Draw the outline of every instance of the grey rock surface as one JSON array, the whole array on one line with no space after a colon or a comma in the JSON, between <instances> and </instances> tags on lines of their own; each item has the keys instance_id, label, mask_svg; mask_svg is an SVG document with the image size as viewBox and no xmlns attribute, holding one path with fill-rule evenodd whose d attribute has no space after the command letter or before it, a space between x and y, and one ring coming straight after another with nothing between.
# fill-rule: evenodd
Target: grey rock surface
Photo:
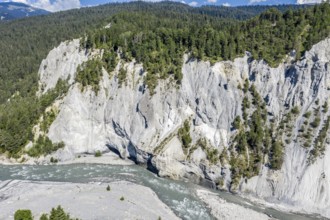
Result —
<instances>
[{"instance_id":1,"label":"grey rock surface","mask_svg":"<svg viewBox=\"0 0 330 220\"><path fill-rule=\"evenodd\" d=\"M291 64L290 57L276 68L272 68L263 61L252 61L248 55L231 61L219 62L213 65L207 62L188 59L188 55L184 56L182 85L178 88L169 80L160 81L152 97L143 82L144 73L142 64L120 62L114 72L110 73L103 71L103 78L100 84L101 90L96 95L90 88L81 93L81 84L74 82L76 66L91 57L78 49L79 41L64 43L52 51L40 68L40 81L46 91L54 86L59 78L66 78L70 75L71 88L62 102L59 115L51 126L48 135L53 142L64 141L66 148L55 153L63 160L68 160L81 153L93 153L99 150L103 152L117 151L122 158L133 158L136 162L149 163L157 168L159 175L174 178L188 177L194 179L210 177L214 181L225 173L227 182L230 181L227 169L221 170L224 166L219 163L212 165L208 162L204 151L198 148L187 158L176 135L179 129L187 119L191 127L190 132L194 143L201 138L205 138L211 146L220 152L228 146L235 132L231 130L231 124L237 115L242 115L241 105L244 95L237 85L242 85L247 78L253 83L262 97L266 100L268 112L278 124L285 113L294 106L299 106L300 112L294 123L293 137L297 137L299 129L303 122L303 114L316 108L315 101L318 100L321 105L329 100L330 86L329 62L330 58L330 38L315 45L300 61ZM317 158L315 163L308 165L308 156L310 149L303 148L301 143L293 141L285 146L284 163L280 171L272 171L263 166L260 175L240 184L240 192L250 194L269 201L291 205L305 211L319 213L330 218L330 166L326 166L330 160L330 149L327 143L324 156ZM120 86L117 75L120 67L127 70L127 80ZM320 113L321 128L329 113ZM206 170L201 168L200 164L206 164ZM65 51L68 58L60 57ZM47 64L46 70L41 67Z\"/></svg>"},{"instance_id":2,"label":"grey rock surface","mask_svg":"<svg viewBox=\"0 0 330 220\"><path fill-rule=\"evenodd\" d=\"M107 183L87 183L89 184L75 183L43 182L39 182L16 180L0 182L0 192L3 197L0 201L0 219L14 219L14 214L17 209L28 209L32 211L35 219L39 219L43 213L50 213L51 209L61 205L66 212L69 212L71 217L82 219L145 219L152 220L160 218L163 219L179 219L171 210L168 206L163 203L151 189L137 184L124 181ZM106 190L108 185L112 189L109 191Z\"/></svg>"}]
</instances>

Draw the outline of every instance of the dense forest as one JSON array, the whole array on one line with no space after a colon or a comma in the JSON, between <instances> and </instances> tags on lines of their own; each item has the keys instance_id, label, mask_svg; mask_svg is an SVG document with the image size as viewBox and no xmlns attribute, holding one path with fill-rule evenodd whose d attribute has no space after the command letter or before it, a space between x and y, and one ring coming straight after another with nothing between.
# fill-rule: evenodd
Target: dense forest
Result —
<instances>
[{"instance_id":1,"label":"dense forest","mask_svg":"<svg viewBox=\"0 0 330 220\"><path fill-rule=\"evenodd\" d=\"M290 51L295 50L297 55L296 60L300 58L306 50L310 49L312 45L330 35L330 8L328 3L311 8L296 10L289 10L283 13L274 8L270 9L251 19L244 21L237 21L202 15L177 13L168 11L144 13L140 12L125 12L114 15L109 21L111 28L98 30L89 34L84 45L85 49L96 48L101 48L109 52L109 57L114 57L113 54L120 52L121 58L129 61L134 58L137 62L142 63L147 71L146 83L152 94L158 80L172 75L179 85L182 78L181 67L183 54L188 53L194 58L214 62L224 60L232 60L237 57L244 55L245 51L251 52L254 59L263 59L273 67L281 62Z\"/></svg>"},{"instance_id":2,"label":"dense forest","mask_svg":"<svg viewBox=\"0 0 330 220\"><path fill-rule=\"evenodd\" d=\"M60 42L71 39L83 37L86 33L104 26L108 22L111 15L125 11L141 11L148 12L152 11L157 12L175 11L179 13L185 13L202 14L220 18L229 18L246 19L267 8L249 9L246 13L234 8L216 7L194 8L179 3L165 2L155 4L142 2L135 2L133 3L111 4L95 7L56 13L45 16L41 16L7 22L0 22L0 58L1 62L0 69L0 152L8 152L10 156L16 156L29 140L33 140L32 127L43 113L46 107L50 105L56 98L64 93L65 89L61 81L54 90L42 97L38 98L36 96L38 77L37 73L41 62L47 55L49 51L60 44ZM49 141L37 141L42 144L49 143ZM38 155L43 152L33 152L33 155ZM39 143L37 148L41 148Z\"/></svg>"},{"instance_id":3,"label":"dense forest","mask_svg":"<svg viewBox=\"0 0 330 220\"><path fill-rule=\"evenodd\" d=\"M70 39L82 37L85 33L106 25L111 15L121 12L145 12L157 14L169 12L180 14L189 14L204 15L208 17L215 17L219 20L228 19L248 19L270 8L269 6L240 7L236 8L209 6L198 8L190 7L184 4L169 2L154 3L138 2L133 3L111 4L90 8L86 8L56 13L45 16L41 16L7 22L0 23L0 58L1 62L0 69L0 103L4 103L8 98L18 91L22 97L29 95L31 90L35 89L37 81L37 73L40 64L50 50L59 45L60 42ZM283 11L291 8L294 10L307 6L290 6L276 6Z\"/></svg>"},{"instance_id":4,"label":"dense forest","mask_svg":"<svg viewBox=\"0 0 330 220\"><path fill-rule=\"evenodd\" d=\"M102 65L110 71L116 63L114 54L120 54L121 58L128 60L135 59L143 64L148 72L146 82L151 92L155 87L159 79L173 77L179 85L182 77L180 69L183 53L189 53L191 58L211 61L228 60L243 55L245 51L250 51L255 59L263 59L275 66L289 52L295 48L299 57L315 43L329 35L330 9L328 4L309 7L305 6L279 6L271 9L265 6L231 8L208 6L197 8L193 8L183 4L170 2L155 3L135 2L122 4L110 4L98 7L75 10L8 22L0 23L0 137L0 153L7 152L9 156L17 156L28 142L33 140L32 128L47 107L57 98L66 93L67 89L66 82L60 81L55 89L40 97L36 97L39 65L48 52L62 41L87 36L82 46L87 49L94 48L105 48L106 52L102 60L87 64L79 71L78 80L84 85L92 85L97 92L97 81L100 76L99 71L95 71L90 78L86 67ZM39 138L36 144L37 149L43 149L42 144L49 144L49 140ZM46 150L58 149L58 145L54 145ZM34 151L31 155L39 155L44 152ZM111 22L111 29L102 28Z\"/></svg>"}]
</instances>

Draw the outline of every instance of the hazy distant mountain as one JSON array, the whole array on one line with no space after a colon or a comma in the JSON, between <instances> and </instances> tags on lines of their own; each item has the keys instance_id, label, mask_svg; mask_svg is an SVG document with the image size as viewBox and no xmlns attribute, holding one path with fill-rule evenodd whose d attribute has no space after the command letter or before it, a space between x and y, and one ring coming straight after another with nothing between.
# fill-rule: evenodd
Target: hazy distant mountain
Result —
<instances>
[{"instance_id":1,"label":"hazy distant mountain","mask_svg":"<svg viewBox=\"0 0 330 220\"><path fill-rule=\"evenodd\" d=\"M0 3L0 20L2 21L6 20L10 20L27 17L31 16L35 16L40 15L49 14L50 12L27 5L22 3L10 2L3 2L5 3Z\"/></svg>"},{"instance_id":2,"label":"hazy distant mountain","mask_svg":"<svg viewBox=\"0 0 330 220\"><path fill-rule=\"evenodd\" d=\"M313 4L325 2L325 0L297 0L297 4Z\"/></svg>"}]
</instances>

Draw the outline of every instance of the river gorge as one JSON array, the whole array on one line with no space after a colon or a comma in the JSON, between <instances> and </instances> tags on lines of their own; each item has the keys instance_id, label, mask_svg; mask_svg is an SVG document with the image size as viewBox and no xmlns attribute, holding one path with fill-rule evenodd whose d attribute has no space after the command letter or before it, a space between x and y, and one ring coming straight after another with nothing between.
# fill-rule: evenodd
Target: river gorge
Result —
<instances>
[{"instance_id":1,"label":"river gorge","mask_svg":"<svg viewBox=\"0 0 330 220\"><path fill-rule=\"evenodd\" d=\"M191 183L184 181L177 181L164 178L160 178L142 166L132 165L115 165L93 164L69 164L65 165L0 165L0 209L5 211L0 211L0 219L8 219L6 211L11 206L15 206L16 209L23 209L29 206L34 201L30 201L25 207L20 207L15 204L8 204L11 196L6 194L9 190L11 181L24 180L26 185L31 182L35 183L48 182L97 185L123 181L133 183L147 187L154 191L160 200L164 203L181 219L215 219L210 210L197 195L197 190L204 190L212 192L230 204L232 203L263 213L276 219L291 220L313 219L317 216L306 216L282 212L261 205L257 205L241 197L226 192L216 191ZM96 201L90 210L94 210L94 208L101 205L97 203L96 198L88 198L92 201ZM81 210L82 216L86 216L86 210ZM73 216L79 217L79 213L72 213ZM87 201L80 201L81 206ZM144 199L144 195L141 193L140 197ZM16 185L14 191L18 190ZM134 193L138 194L141 192L137 191ZM61 197L62 193L56 196ZM26 187L25 191L30 190ZM49 192L44 195L47 196Z\"/></svg>"}]
</instances>

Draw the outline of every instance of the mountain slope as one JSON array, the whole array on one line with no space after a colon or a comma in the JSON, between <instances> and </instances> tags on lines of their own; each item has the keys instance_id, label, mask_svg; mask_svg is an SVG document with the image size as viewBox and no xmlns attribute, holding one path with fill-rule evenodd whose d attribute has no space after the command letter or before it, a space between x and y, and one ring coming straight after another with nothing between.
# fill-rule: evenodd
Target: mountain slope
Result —
<instances>
[{"instance_id":1,"label":"mountain slope","mask_svg":"<svg viewBox=\"0 0 330 220\"><path fill-rule=\"evenodd\" d=\"M161 81L155 89L155 94L151 96L144 83L147 72L144 73L142 64L120 60L113 72L102 69L98 93L94 93L92 85L85 87L77 81L78 74L75 70L79 65L100 55L96 51L87 54L80 50L79 41L65 42L51 52L40 66L40 92L53 88L58 79L69 79L70 88L65 96L57 100L48 112L54 111L56 116L46 135L55 143L64 142L66 147L47 157L46 162L51 156L64 161L84 153L92 154L98 151L105 152L112 150L119 153L122 158L130 158L139 163L145 163L156 171L160 176L174 178L186 178L196 182L201 178L215 183L220 188L256 196L265 200L278 203L296 211L314 212L329 217L329 203L330 189L329 182L330 170L326 164L330 158L328 112L329 83L330 39L326 39L313 47L302 60L292 63L282 63L276 68L272 68L263 61L251 61L249 55L230 61L218 62L213 65L207 62L190 59L185 54L182 69L183 76L181 88L172 87L170 80ZM261 161L257 162L253 148L243 145L239 140L241 130L248 135L252 132L254 122L257 130L262 129L262 133L271 132L270 154L261 156ZM258 107L252 94L257 94L265 101L266 119L261 125L257 125L255 119ZM278 150L283 152L283 163L276 169L272 169L271 158ZM233 128L233 123L237 116L243 118L239 128ZM125 79L121 82L121 69L125 70ZM249 85L246 94L243 87L248 81ZM277 143L283 143L283 148L276 149ZM246 102L250 103L247 110L242 109ZM243 121L245 111L248 119ZM262 146L267 146L265 138Z\"/></svg>"},{"instance_id":2,"label":"mountain slope","mask_svg":"<svg viewBox=\"0 0 330 220\"><path fill-rule=\"evenodd\" d=\"M9 87L15 91L9 99L3 95L3 103L0 107L0 151L23 161L27 158L45 163L70 160L82 154L113 151L123 158L130 158L136 162L145 164L160 176L177 179L184 178L197 182L203 181L221 189L253 195L269 201L292 206L295 210L313 212L329 217L330 188L328 179L330 172L326 165L330 157L329 138L330 118L328 105L330 48L329 36L330 5L324 4L285 13L272 9L248 20L225 19L219 15L190 12L184 12L186 5L176 11L168 10L180 4L163 3L159 4L136 3L119 5L111 8L112 16L104 17L98 13L89 19L100 23L81 27L80 39L65 41L49 52L47 58L38 64L38 80L32 72L37 70L26 63L21 64L24 70L15 72L33 86L28 95L21 93L16 83ZM6 61L1 68L4 74L0 76L9 80ZM73 19L85 12L80 10L66 15ZM26 67L30 67L30 78L24 75ZM34 46L27 40L28 50L34 50ZM7 41L11 32L0 25L6 31ZM58 34L54 43L65 36ZM75 32L68 31L66 35L75 36ZM85 18L77 22L82 25ZM27 20L36 22L37 18ZM16 58L21 62L23 56Z\"/></svg>"},{"instance_id":3,"label":"mountain slope","mask_svg":"<svg viewBox=\"0 0 330 220\"><path fill-rule=\"evenodd\" d=\"M197 182L203 180L221 189L243 193L285 206L296 211L307 211L329 217L330 171L326 165L330 156L329 139L330 135L329 86L330 39L323 34L319 43L311 43L311 37L303 31L311 23L318 21L318 16L324 18L324 23L315 28L327 26L329 19L329 4L313 8L315 15L307 21L299 20L304 27L295 26L290 33L304 33L296 37L304 48L311 44L315 44L299 55L297 50L277 60L274 68L266 63L269 53L257 44L259 51L266 51L257 60L249 51L241 57L225 61L212 60L203 41L196 41L178 27L190 29L190 26L175 22L173 14L160 18L163 22L160 28L157 18L150 19L151 13L145 16L149 19L143 19L139 13L119 14L110 19L107 27L89 34L84 41L77 40L65 42L50 52L40 66L39 97L57 87L59 82L67 81L68 90L46 110L33 130L35 143L29 143L27 152L31 155L36 155L49 145L44 142L63 143L63 147L42 161L48 163L50 156L63 161L73 159L76 155L112 151L117 152L121 158L132 158L135 162L146 164L159 175L176 179L185 178ZM263 28L270 28L278 34L277 28L283 29L280 23L292 24L291 20L281 21L279 11L269 11L243 24L248 26L251 21L262 33L266 34ZM282 17L304 17L301 11L291 15L290 11ZM210 20L206 34L217 32ZM189 20L193 27L199 26L203 31L203 26L193 24L201 20L195 17ZM270 49L270 44L258 40L262 45ZM192 40L194 47L183 49ZM218 53L217 58L223 58L225 53ZM245 38L249 41L250 31ZM310 26L309 33L315 33ZM311 16L310 12L306 10L306 15ZM171 30L171 24L177 28ZM272 41L277 40L274 34ZM289 37L286 43L290 45ZM204 39L200 32L200 39ZM137 32L134 25L139 28Z\"/></svg>"},{"instance_id":4,"label":"mountain slope","mask_svg":"<svg viewBox=\"0 0 330 220\"><path fill-rule=\"evenodd\" d=\"M112 4L91 8L83 8L79 10L75 10L56 13L40 17L33 17L12 22L4 22L0 23L0 58L1 62L0 71L0 115L1 119L0 128L1 151L7 151L11 154L16 154L25 146L28 140L31 140L31 129L39 116L57 94L61 94L61 91L57 91L40 99L36 99L35 92L37 89L37 73L41 62L50 50L62 42L68 39L78 38L87 33L94 32L90 30L97 30L109 24L110 15L119 14L122 12L138 12L146 14L158 14L164 16L173 14L181 16L183 22L187 22L187 17L192 18L194 17L199 18L199 24L207 25L203 19L211 20L218 25L223 25L226 27L238 21L226 19L236 17L242 19L242 12L244 8L234 8L212 7L211 11L204 9L196 9L180 3L163 2L159 3L134 2L123 4ZM245 19L269 7L258 7L255 9L252 7L247 7ZM14 122L10 118L18 118Z\"/></svg>"},{"instance_id":5,"label":"mountain slope","mask_svg":"<svg viewBox=\"0 0 330 220\"><path fill-rule=\"evenodd\" d=\"M171 2L152 3L140 2L134 2L123 4L111 4L90 8L60 12L48 15L41 18L37 16L13 22L0 22L0 51L0 59L2 63L0 67L0 103L4 102L17 91L24 95L36 86L36 78L39 65L42 60L52 48L59 45L62 41L79 37L90 30L94 30L103 26L107 25L107 19L112 15L120 12L141 11L147 13L151 11L162 11L164 12L169 11L184 14L189 13L208 15L220 19L245 19L250 18L270 8L271 7L238 7L240 8L216 7L194 8L183 4ZM8 45L15 45L14 48L8 47ZM298 9L292 6L288 6L289 8ZM284 6L281 10L285 10Z\"/></svg>"},{"instance_id":6,"label":"mountain slope","mask_svg":"<svg viewBox=\"0 0 330 220\"><path fill-rule=\"evenodd\" d=\"M5 2L1 3L0 1L0 15L1 21L11 20L28 17L40 15L45 15L50 13L48 11L32 7L28 5L22 3L10 2Z\"/></svg>"}]
</instances>

